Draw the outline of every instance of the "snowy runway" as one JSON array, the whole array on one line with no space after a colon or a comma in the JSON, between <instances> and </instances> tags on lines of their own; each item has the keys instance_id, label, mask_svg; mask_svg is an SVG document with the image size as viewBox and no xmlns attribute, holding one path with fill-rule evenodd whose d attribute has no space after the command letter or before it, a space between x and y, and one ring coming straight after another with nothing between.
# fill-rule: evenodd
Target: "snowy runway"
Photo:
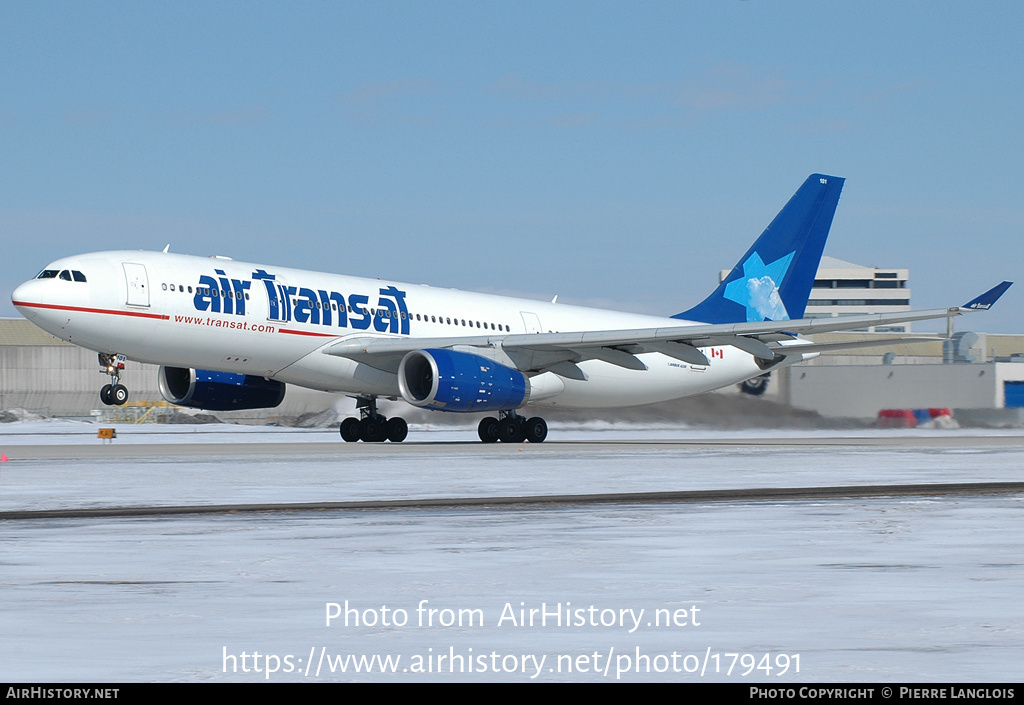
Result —
<instances>
[{"instance_id":1,"label":"snowy runway","mask_svg":"<svg viewBox=\"0 0 1024 705\"><path fill-rule=\"evenodd\" d=\"M578 507L396 510L142 519L44 520L0 523L0 660L6 680L600 680L858 681L1013 680L1024 652L1022 497L1012 496ZM694 447L607 443L520 448L427 444L419 449L338 445L338 454L287 453L278 443L327 441L326 432L273 431L274 454L253 454L250 444L269 435L235 428L159 430L144 443L239 442L239 454L51 460L18 458L18 448L76 438L48 424L10 424L0 430L0 445L12 460L0 468L0 510L121 505L299 501L895 483L1021 480L1024 438L1009 432L981 438L965 431L896 436L886 445L763 446L748 443L757 433L706 434L709 440L736 439L736 444ZM552 429L552 438L613 441L645 437L635 429ZM421 440L469 441L473 431L423 431ZM953 433L962 438L953 447L928 446L928 438ZM658 436L695 437L688 429L658 429ZM70 444L96 445L94 426ZM326 622L333 605L347 616Z\"/></svg>"}]
</instances>

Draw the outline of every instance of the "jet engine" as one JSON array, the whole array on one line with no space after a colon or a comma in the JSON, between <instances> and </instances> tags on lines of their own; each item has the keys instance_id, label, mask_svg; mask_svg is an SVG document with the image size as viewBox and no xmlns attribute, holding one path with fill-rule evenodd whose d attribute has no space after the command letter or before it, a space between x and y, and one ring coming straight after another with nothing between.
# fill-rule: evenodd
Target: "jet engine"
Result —
<instances>
[{"instance_id":1,"label":"jet engine","mask_svg":"<svg viewBox=\"0 0 1024 705\"><path fill-rule=\"evenodd\" d=\"M206 410L221 411L270 408L278 406L285 396L285 384L258 376L161 366L158 373L159 388L164 399L173 404Z\"/></svg>"},{"instance_id":2,"label":"jet engine","mask_svg":"<svg viewBox=\"0 0 1024 705\"><path fill-rule=\"evenodd\" d=\"M455 412L478 412L512 410L522 406L529 394L530 386L526 377L519 371L474 354L443 349L424 349L407 353L400 364L398 374L399 388L405 401L418 407Z\"/></svg>"}]
</instances>

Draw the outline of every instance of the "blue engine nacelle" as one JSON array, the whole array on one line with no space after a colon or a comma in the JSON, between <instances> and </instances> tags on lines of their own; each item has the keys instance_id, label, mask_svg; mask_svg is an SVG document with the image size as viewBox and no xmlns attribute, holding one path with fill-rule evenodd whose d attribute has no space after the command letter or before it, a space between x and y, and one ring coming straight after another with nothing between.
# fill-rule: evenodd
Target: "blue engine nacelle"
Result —
<instances>
[{"instance_id":1,"label":"blue engine nacelle","mask_svg":"<svg viewBox=\"0 0 1024 705\"><path fill-rule=\"evenodd\" d=\"M529 382L521 372L477 355L444 349L426 349L409 352L401 361L398 373L399 388L405 401L415 406L454 412L484 412L516 409L522 406L529 392Z\"/></svg>"},{"instance_id":2,"label":"blue engine nacelle","mask_svg":"<svg viewBox=\"0 0 1024 705\"><path fill-rule=\"evenodd\" d=\"M159 388L164 399L173 404L206 410L221 411L270 408L278 406L285 397L285 384L257 376L162 366L159 370L158 377Z\"/></svg>"}]
</instances>

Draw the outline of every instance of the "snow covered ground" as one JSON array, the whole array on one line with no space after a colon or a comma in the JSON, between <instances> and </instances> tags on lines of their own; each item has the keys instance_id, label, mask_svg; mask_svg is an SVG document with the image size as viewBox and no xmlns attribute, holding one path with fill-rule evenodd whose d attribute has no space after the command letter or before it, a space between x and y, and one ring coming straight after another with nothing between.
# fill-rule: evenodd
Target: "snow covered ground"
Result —
<instances>
[{"instance_id":1,"label":"snow covered ground","mask_svg":"<svg viewBox=\"0 0 1024 705\"><path fill-rule=\"evenodd\" d=\"M9 521L0 523L0 677L8 681L507 680L844 681L1014 681L1024 658L1024 525L1020 495L898 499L369 511L131 519ZM1024 473L1024 436L1019 432L937 431L713 432L679 428L552 427L550 439L600 440L599 446L472 446L474 429L413 429L409 441L444 441L395 450L339 442L334 431L214 426L118 427L118 443L239 443L238 455L114 459L20 460L19 446L43 444L98 445L95 425L37 421L0 425L0 450L12 459L0 466L0 510L145 504L335 501L354 499L793 486L1019 480ZM760 446L747 440L792 437L906 438L895 446ZM338 455L259 451L260 442L338 442ZM736 445L649 447L614 443L637 438L736 439ZM952 449L914 443L937 435L961 439ZM1008 444L988 445L982 435L1011 439Z\"/></svg>"},{"instance_id":2,"label":"snow covered ground","mask_svg":"<svg viewBox=\"0 0 1024 705\"><path fill-rule=\"evenodd\" d=\"M338 428L298 428L279 426L219 424L120 424L40 418L26 412L19 412L27 420L0 424L0 447L15 445L62 444L72 445L103 443L96 436L100 427L116 427L119 444L146 443L229 443L338 442ZM587 421L551 421L548 439L553 441L636 440L677 440L779 438L890 438L899 437L914 438L1003 436L1024 438L1024 428L998 429L975 428L961 429L919 427L911 429L845 428L830 429L753 427L749 428L723 429L647 420L618 422L591 420ZM410 423L408 442L477 442L476 417L460 426L449 422L444 424Z\"/></svg>"}]
</instances>

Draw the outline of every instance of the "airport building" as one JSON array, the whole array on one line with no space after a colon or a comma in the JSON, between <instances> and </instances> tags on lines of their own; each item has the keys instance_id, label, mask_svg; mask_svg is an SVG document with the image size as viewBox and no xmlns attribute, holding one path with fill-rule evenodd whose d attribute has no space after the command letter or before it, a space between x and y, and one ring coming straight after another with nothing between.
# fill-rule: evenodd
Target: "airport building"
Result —
<instances>
[{"instance_id":1,"label":"airport building","mask_svg":"<svg viewBox=\"0 0 1024 705\"><path fill-rule=\"evenodd\" d=\"M946 408L962 410L960 416L995 422L1024 423L1024 336L992 335L967 332L954 334L947 340L930 340L885 347L855 349L823 354L811 361L772 373L766 387L768 395L795 408L814 411L828 417L872 418L882 409L917 408ZM807 319L911 311L909 269L868 267L827 256L822 256L805 313ZM873 327L856 331L812 336L816 342L833 342L864 338L866 334L886 338L911 333L910 323ZM720 283L728 276L729 270L720 271ZM753 385L748 388L757 393L763 390Z\"/></svg>"},{"instance_id":2,"label":"airport building","mask_svg":"<svg viewBox=\"0 0 1024 705\"><path fill-rule=\"evenodd\" d=\"M811 361L780 370L773 386L778 400L799 409L814 411L828 417L872 419L883 409L922 408L950 408L960 420L990 425L1024 424L1024 336L965 332L955 334L950 340L931 340L891 347L867 348L822 355ZM839 333L814 336L818 342L864 337L864 334Z\"/></svg>"},{"instance_id":3,"label":"airport building","mask_svg":"<svg viewBox=\"0 0 1024 705\"><path fill-rule=\"evenodd\" d=\"M800 409L812 410L829 417L872 418L882 409L917 408L947 408L960 410L960 418L974 417L980 422L1024 422L1024 336L998 335L968 332L952 333L947 340L933 340L876 348L863 348L821 355L814 360L780 372L777 388L781 401ZM822 257L804 316L812 318L911 311L909 270L867 267L826 256ZM813 336L817 343L863 338L865 333L888 337L910 333L910 324L900 324L848 332Z\"/></svg>"},{"instance_id":4,"label":"airport building","mask_svg":"<svg viewBox=\"0 0 1024 705\"><path fill-rule=\"evenodd\" d=\"M805 313L805 318L819 318L840 316L906 312L910 310L910 290L907 286L910 272L906 269L882 269L857 265L824 255L818 269ZM877 327L866 327L863 332L910 333L910 323Z\"/></svg>"}]
</instances>

